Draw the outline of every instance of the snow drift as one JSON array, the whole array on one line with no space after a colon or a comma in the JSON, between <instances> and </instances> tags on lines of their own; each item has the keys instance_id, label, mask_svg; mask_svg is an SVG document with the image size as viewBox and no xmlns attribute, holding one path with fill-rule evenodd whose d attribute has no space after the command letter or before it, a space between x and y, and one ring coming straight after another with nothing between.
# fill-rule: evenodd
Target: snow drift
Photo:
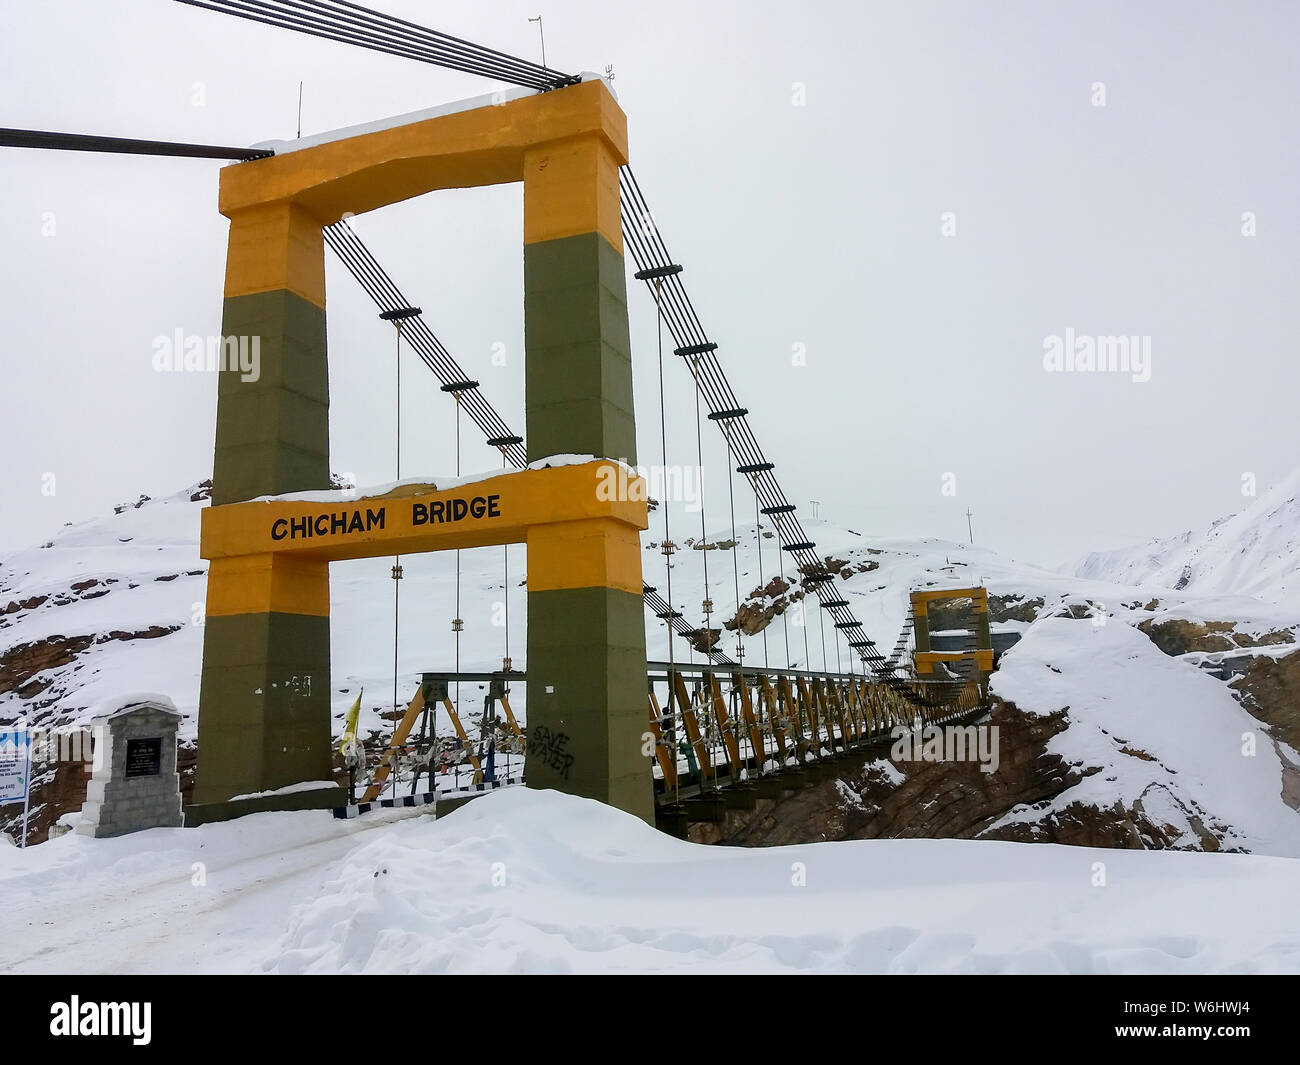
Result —
<instances>
[{"instance_id":1,"label":"snow drift","mask_svg":"<svg viewBox=\"0 0 1300 1065\"><path fill-rule=\"evenodd\" d=\"M629 816L593 802L549 792L489 794L443 820L398 812L364 823L334 821L323 813L263 814L192 830L157 830L102 842L69 835L25 852L0 848L0 888L13 926L27 931L0 939L0 969L13 972L692 973L780 972L1175 973L1300 971L1300 943L1292 915L1300 884L1300 861L1253 856L1115 851L1008 843L922 840L856 842L748 850L700 847L671 839Z\"/></svg>"}]
</instances>

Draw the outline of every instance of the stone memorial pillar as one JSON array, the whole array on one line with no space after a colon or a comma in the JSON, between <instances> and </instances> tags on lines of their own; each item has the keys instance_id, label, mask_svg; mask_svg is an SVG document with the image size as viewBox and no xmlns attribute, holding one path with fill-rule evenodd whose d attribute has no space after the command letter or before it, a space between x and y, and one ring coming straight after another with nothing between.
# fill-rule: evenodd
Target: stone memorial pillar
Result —
<instances>
[{"instance_id":1,"label":"stone memorial pillar","mask_svg":"<svg viewBox=\"0 0 1300 1065\"><path fill-rule=\"evenodd\" d=\"M177 730L182 717L170 700L153 698L128 704L94 721L101 750L96 752L97 767L90 782L77 833L102 838L158 827L179 827L183 825L177 759Z\"/></svg>"}]
</instances>

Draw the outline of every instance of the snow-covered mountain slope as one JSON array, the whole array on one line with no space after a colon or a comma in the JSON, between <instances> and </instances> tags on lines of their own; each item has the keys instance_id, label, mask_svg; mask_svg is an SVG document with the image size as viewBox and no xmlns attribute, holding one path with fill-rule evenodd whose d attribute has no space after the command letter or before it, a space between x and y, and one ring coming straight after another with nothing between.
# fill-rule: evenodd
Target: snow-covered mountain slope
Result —
<instances>
[{"instance_id":1,"label":"snow-covered mountain slope","mask_svg":"<svg viewBox=\"0 0 1300 1065\"><path fill-rule=\"evenodd\" d=\"M1078 577L1111 581L1158 590L1183 590L1204 595L1245 595L1300 612L1300 468L1235 514L1217 521L1203 532L1187 532L1175 537L1153 540L1139 546L1089 554L1069 569Z\"/></svg>"},{"instance_id":2,"label":"snow-covered mountain slope","mask_svg":"<svg viewBox=\"0 0 1300 1065\"><path fill-rule=\"evenodd\" d=\"M1207 973L1300 971L1293 902L1300 893L1300 862L1264 856L1125 851L952 840L877 840L756 849L702 847L678 841L602 804L551 792L502 791L439 820L412 810L380 812L363 821L336 821L325 812L262 814L194 829L158 829L106 841L70 835L24 851L0 845L0 888L10 923L25 934L0 937L0 970L17 973L242 973L715 972Z\"/></svg>"},{"instance_id":3,"label":"snow-covered mountain slope","mask_svg":"<svg viewBox=\"0 0 1300 1065\"><path fill-rule=\"evenodd\" d=\"M0 722L24 718L31 725L68 724L84 720L93 707L120 694L145 689L169 693L186 712L186 727L192 732L197 699L195 663L200 659L207 565L197 554L199 513L208 504L204 487L197 485L169 497L122 505L114 515L67 526L47 544L13 553L0 562Z\"/></svg>"}]
</instances>

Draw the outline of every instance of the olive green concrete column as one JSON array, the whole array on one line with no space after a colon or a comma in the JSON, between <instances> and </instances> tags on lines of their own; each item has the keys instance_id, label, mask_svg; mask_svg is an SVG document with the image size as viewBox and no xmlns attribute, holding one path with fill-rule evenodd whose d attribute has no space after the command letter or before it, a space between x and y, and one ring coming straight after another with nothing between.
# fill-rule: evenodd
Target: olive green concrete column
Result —
<instances>
[{"instance_id":1,"label":"olive green concrete column","mask_svg":"<svg viewBox=\"0 0 1300 1065\"><path fill-rule=\"evenodd\" d=\"M525 776L530 787L554 789L599 800L652 822L653 818L651 766L642 750L647 729L646 666L643 596L615 588L584 588L528 592L528 740Z\"/></svg>"},{"instance_id":2,"label":"olive green concrete column","mask_svg":"<svg viewBox=\"0 0 1300 1065\"><path fill-rule=\"evenodd\" d=\"M331 780L330 655L328 565L266 556L234 566L216 559L209 570L199 714L199 746L194 805L187 809L187 824L218 820L261 809L291 809L342 804L338 789L295 790L284 796L262 795L297 784ZM220 373L212 495L214 507L266 495L329 488L328 385L324 297L323 242L320 223L299 208L281 203L232 216L222 331L249 352L253 368Z\"/></svg>"},{"instance_id":3,"label":"olive green concrete column","mask_svg":"<svg viewBox=\"0 0 1300 1065\"><path fill-rule=\"evenodd\" d=\"M596 799L653 822L651 760L642 750L647 729L646 658L639 536L608 522L585 529L530 533L528 544L528 739L526 769L527 784ZM635 429L625 275L619 216L617 151L601 136L532 149L525 160L525 281L527 453L532 462L556 454L586 454L635 462ZM601 586L583 586L574 558L603 557Z\"/></svg>"},{"instance_id":4,"label":"olive green concrete column","mask_svg":"<svg viewBox=\"0 0 1300 1065\"><path fill-rule=\"evenodd\" d=\"M526 437L530 461L556 454L570 453L637 461L624 257L602 234L594 232L528 245L525 249Z\"/></svg>"},{"instance_id":5,"label":"olive green concrete column","mask_svg":"<svg viewBox=\"0 0 1300 1065\"><path fill-rule=\"evenodd\" d=\"M328 423L329 406L325 310L292 291L282 290L237 296L224 300L223 337L248 337L246 348L258 355L258 377L227 370L219 375L217 419L213 477L213 505L238 502L264 495L329 488Z\"/></svg>"},{"instance_id":6,"label":"olive green concrete column","mask_svg":"<svg viewBox=\"0 0 1300 1065\"><path fill-rule=\"evenodd\" d=\"M230 803L234 797L257 795L309 781L329 781L332 775L329 706L329 618L270 611L261 613L210 617L206 620L200 701L197 775L192 807L187 809L187 824L197 824L261 810L343 805L338 791L322 789Z\"/></svg>"},{"instance_id":7,"label":"olive green concrete column","mask_svg":"<svg viewBox=\"0 0 1300 1065\"><path fill-rule=\"evenodd\" d=\"M924 653L930 652L931 647L927 609L927 603L923 601L918 602L914 600L913 605L914 620L913 625L915 652Z\"/></svg>"}]
</instances>

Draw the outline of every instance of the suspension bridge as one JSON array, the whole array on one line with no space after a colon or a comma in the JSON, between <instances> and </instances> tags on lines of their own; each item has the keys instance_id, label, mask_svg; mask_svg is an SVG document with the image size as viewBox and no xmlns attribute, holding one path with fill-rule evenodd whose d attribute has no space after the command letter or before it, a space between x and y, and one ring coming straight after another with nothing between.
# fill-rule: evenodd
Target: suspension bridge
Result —
<instances>
[{"instance_id":1,"label":"suspension bridge","mask_svg":"<svg viewBox=\"0 0 1300 1065\"><path fill-rule=\"evenodd\" d=\"M841 575L807 534L730 381L720 345L706 330L628 158L628 123L605 78L550 68L340 0L175 0L193 7L491 79L512 86L469 101L292 141L233 147L13 129L0 130L0 146L221 159L219 209L230 221L221 336L260 336L263 373L254 382L220 374L211 504L203 516L201 551L209 566L199 717L199 757L191 825L267 809L350 808L437 794L438 713L450 723L467 769L466 795L515 781L599 799L675 832L800 787L849 753L889 744L896 731L971 720L983 713L993 654L984 588L917 589L892 651L881 651L836 588ZM524 202L525 435L512 428L357 234L351 217L438 190L521 182ZM729 551L698 551L704 594L697 608L680 601L682 565L667 504L651 508L637 464L626 262L657 315L659 460L668 468L667 396L675 384L690 384L697 459L702 469L705 425L721 435L728 458ZM394 488L373 496L341 491L331 485L324 250L328 247L395 331L397 397ZM303 783L332 780L329 563L377 556L393 558L393 733L359 796ZM501 545L507 587L510 545L523 543L527 554L527 668L514 669L507 620L501 671L462 672L460 551ZM397 654L404 556L435 550L457 554L451 670L422 673L411 696ZM404 345L437 380L456 420L456 481L452 487L402 478L400 387ZM709 589L730 583L739 610L742 596L736 529L751 521L757 534L759 589L779 588L763 638L763 663L747 662L739 621L720 617ZM819 602L824 669L803 668L793 669L786 609L809 595ZM932 650L927 610L939 598L969 602L971 621L966 647ZM466 418L501 457L500 471L464 478L459 441ZM477 738L467 729L460 685L487 686ZM643 572L641 539L654 515L663 573ZM669 634L666 661L647 661L646 612ZM786 644L774 665L767 638L778 617ZM825 651L827 616L834 632L835 670Z\"/></svg>"}]
</instances>

